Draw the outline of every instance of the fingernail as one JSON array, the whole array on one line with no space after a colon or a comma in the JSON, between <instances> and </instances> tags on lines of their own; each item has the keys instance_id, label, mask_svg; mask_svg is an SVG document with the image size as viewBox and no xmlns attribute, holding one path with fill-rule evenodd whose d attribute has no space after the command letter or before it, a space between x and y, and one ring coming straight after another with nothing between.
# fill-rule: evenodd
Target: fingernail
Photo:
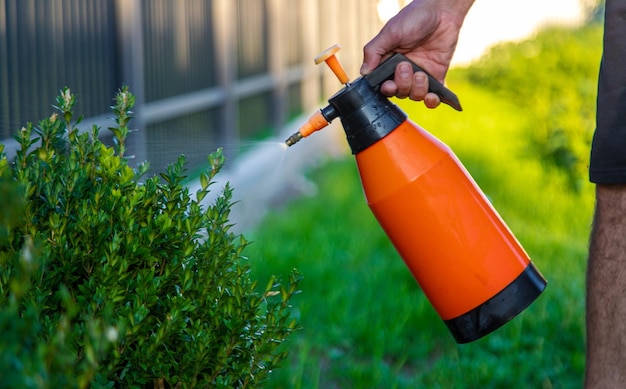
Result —
<instances>
[{"instance_id":1,"label":"fingernail","mask_svg":"<svg viewBox=\"0 0 626 389\"><path fill-rule=\"evenodd\" d=\"M414 77L414 84L418 86L422 86L425 84L426 80L426 78L424 74L422 73L416 73Z\"/></svg>"},{"instance_id":2,"label":"fingernail","mask_svg":"<svg viewBox=\"0 0 626 389\"><path fill-rule=\"evenodd\" d=\"M368 71L369 67L370 66L366 63L363 63L360 69L360 73L361 75L365 75L369 73Z\"/></svg>"},{"instance_id":3,"label":"fingernail","mask_svg":"<svg viewBox=\"0 0 626 389\"><path fill-rule=\"evenodd\" d=\"M401 63L399 68L400 74L401 77L406 78L411 76L412 68L408 63Z\"/></svg>"}]
</instances>

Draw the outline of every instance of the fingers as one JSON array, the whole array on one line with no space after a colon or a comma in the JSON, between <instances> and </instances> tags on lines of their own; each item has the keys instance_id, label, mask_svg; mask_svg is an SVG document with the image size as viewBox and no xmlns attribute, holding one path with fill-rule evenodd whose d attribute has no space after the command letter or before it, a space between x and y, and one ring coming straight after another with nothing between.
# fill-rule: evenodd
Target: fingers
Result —
<instances>
[{"instance_id":1,"label":"fingers","mask_svg":"<svg viewBox=\"0 0 626 389\"><path fill-rule=\"evenodd\" d=\"M441 101L438 95L434 93L430 92L425 96L424 100L424 104L429 108L436 108L441 102Z\"/></svg>"},{"instance_id":2,"label":"fingers","mask_svg":"<svg viewBox=\"0 0 626 389\"><path fill-rule=\"evenodd\" d=\"M410 90L408 96L413 100L419 101L424 99L428 92L428 78L424 72L417 72L412 75L412 82Z\"/></svg>"},{"instance_id":3,"label":"fingers","mask_svg":"<svg viewBox=\"0 0 626 389\"><path fill-rule=\"evenodd\" d=\"M423 101L428 108L436 108L440 103L440 99L438 95L428 91L428 79L426 73L422 72L413 73L412 66L407 62L401 62L396 68L394 79L387 81L381 85L380 91L382 94L390 97L393 96L400 98L409 98L416 101Z\"/></svg>"},{"instance_id":4,"label":"fingers","mask_svg":"<svg viewBox=\"0 0 626 389\"><path fill-rule=\"evenodd\" d=\"M412 67L408 62L403 62L397 65L395 72L394 80L397 86L396 96L400 98L405 98L412 94L419 93L419 88L423 88L423 80L420 86L415 83L416 79L414 76ZM415 85L415 91L413 90Z\"/></svg>"}]
</instances>

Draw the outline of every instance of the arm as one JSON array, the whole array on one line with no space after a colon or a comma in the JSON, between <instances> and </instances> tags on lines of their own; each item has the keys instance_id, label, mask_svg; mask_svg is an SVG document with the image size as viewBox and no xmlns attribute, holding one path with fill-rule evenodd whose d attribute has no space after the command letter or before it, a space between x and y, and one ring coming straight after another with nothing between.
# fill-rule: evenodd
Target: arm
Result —
<instances>
[{"instance_id":1,"label":"arm","mask_svg":"<svg viewBox=\"0 0 626 389\"><path fill-rule=\"evenodd\" d=\"M379 33L364 47L364 58L361 70L362 75L369 74L381 61L394 52L400 52L421 66L437 79L443 83L457 44L459 32L465 18L474 0L414 0L386 23ZM414 100L423 100L428 107L434 108L440 103L439 99L435 94L427 93L428 83L426 75L422 72L413 73L409 63L398 64L394 81L387 81L381 88L381 92L389 96L396 96L402 98L408 97Z\"/></svg>"}]
</instances>

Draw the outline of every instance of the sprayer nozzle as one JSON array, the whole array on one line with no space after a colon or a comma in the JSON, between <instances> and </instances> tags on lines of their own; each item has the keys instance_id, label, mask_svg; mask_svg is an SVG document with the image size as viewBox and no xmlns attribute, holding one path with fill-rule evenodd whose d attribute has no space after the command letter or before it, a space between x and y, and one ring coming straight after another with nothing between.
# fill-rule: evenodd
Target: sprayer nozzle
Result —
<instances>
[{"instance_id":1,"label":"sprayer nozzle","mask_svg":"<svg viewBox=\"0 0 626 389\"><path fill-rule=\"evenodd\" d=\"M301 139L310 135L314 132L326 127L329 123L321 110L313 114L305 124L295 133L288 138L285 142L288 146L291 146L301 140Z\"/></svg>"},{"instance_id":2,"label":"sprayer nozzle","mask_svg":"<svg viewBox=\"0 0 626 389\"><path fill-rule=\"evenodd\" d=\"M303 138L303 136L300 132L296 132L288 138L285 142L286 145L290 147L299 141Z\"/></svg>"}]
</instances>

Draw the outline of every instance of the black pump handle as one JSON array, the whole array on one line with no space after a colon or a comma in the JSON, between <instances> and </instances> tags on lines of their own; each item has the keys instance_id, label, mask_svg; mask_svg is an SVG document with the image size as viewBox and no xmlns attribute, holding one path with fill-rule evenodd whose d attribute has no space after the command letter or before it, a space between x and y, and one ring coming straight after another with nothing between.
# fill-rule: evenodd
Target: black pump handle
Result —
<instances>
[{"instance_id":1,"label":"black pump handle","mask_svg":"<svg viewBox=\"0 0 626 389\"><path fill-rule=\"evenodd\" d=\"M411 63L414 72L421 71L427 74L429 85L429 91L437 94L442 102L461 112L462 108L458 98L452 91L447 88L431 75L401 53L396 53L382 63L373 71L365 77L370 85L378 91L383 82L389 80L393 80L396 67L401 62L407 62Z\"/></svg>"}]
</instances>

